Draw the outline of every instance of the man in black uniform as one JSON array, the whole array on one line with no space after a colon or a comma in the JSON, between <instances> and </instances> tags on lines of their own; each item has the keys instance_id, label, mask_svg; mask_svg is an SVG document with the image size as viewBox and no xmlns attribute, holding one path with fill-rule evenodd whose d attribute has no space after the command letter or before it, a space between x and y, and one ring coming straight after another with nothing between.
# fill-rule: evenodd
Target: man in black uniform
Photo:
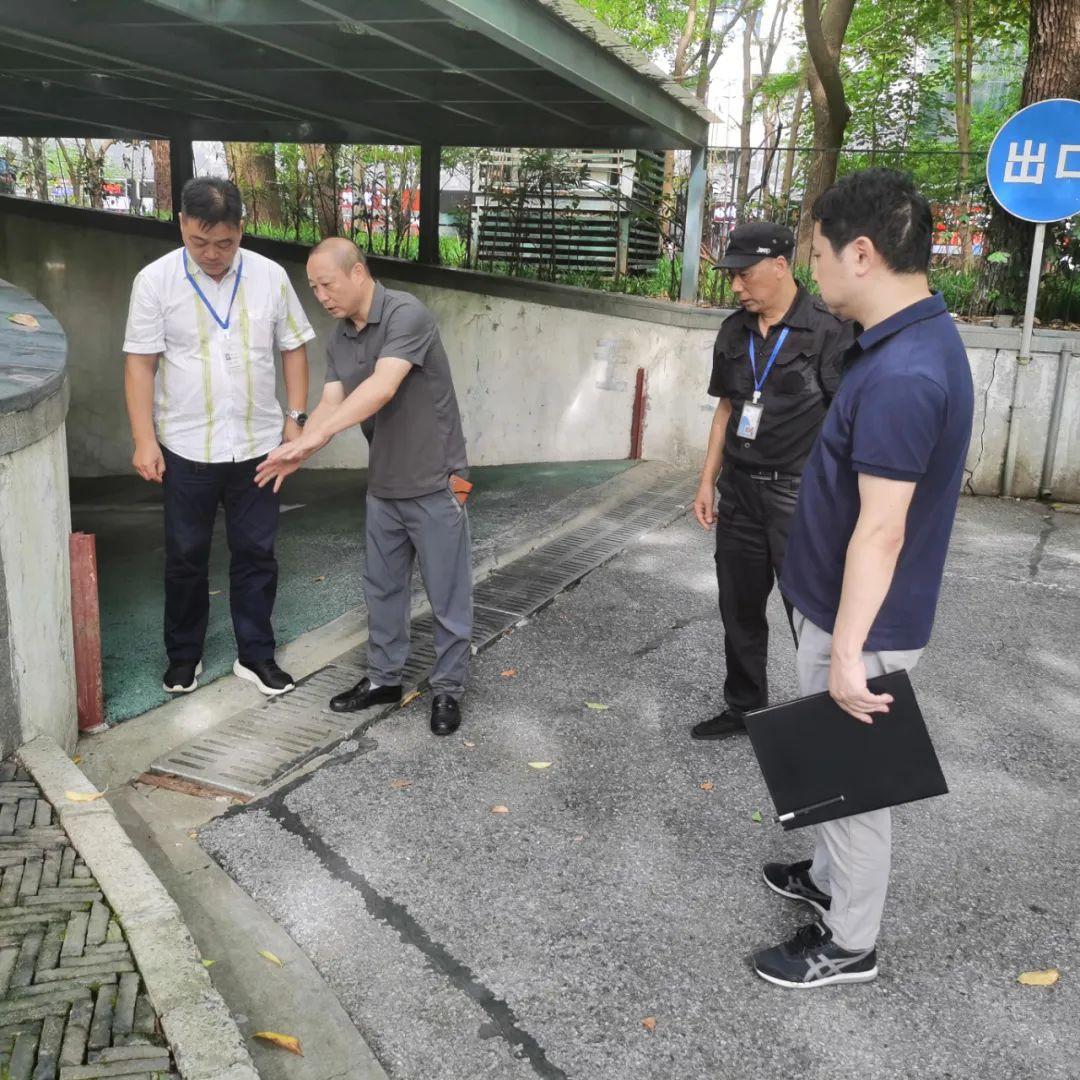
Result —
<instances>
[{"instance_id":1,"label":"man in black uniform","mask_svg":"<svg viewBox=\"0 0 1080 1080\"><path fill-rule=\"evenodd\" d=\"M839 383L843 354L852 342L851 329L794 280L790 266L796 238L788 228L757 221L734 229L719 267L728 271L740 308L723 322L717 338L708 393L720 399L710 430L708 448L695 503L695 515L704 529L716 524L716 564L721 616L725 633L725 711L693 726L694 739L722 739L743 729L742 713L768 704L766 671L768 638L766 602L781 568L803 466Z\"/></svg>"}]
</instances>

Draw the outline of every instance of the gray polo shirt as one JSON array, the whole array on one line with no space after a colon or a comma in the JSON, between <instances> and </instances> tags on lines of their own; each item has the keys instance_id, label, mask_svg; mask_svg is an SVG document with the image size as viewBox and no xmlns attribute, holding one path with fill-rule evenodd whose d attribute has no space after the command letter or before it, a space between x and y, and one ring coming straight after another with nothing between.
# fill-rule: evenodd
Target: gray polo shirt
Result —
<instances>
[{"instance_id":1,"label":"gray polo shirt","mask_svg":"<svg viewBox=\"0 0 1080 1080\"><path fill-rule=\"evenodd\" d=\"M326 383L340 381L348 395L373 373L378 359L393 356L414 365L393 398L361 427L370 444L368 483L369 494L386 499L416 498L445 488L451 473L461 474L468 468L463 431L449 364L433 315L414 295L389 289L376 282L366 326L359 331L349 319L339 321L328 347Z\"/></svg>"}]
</instances>

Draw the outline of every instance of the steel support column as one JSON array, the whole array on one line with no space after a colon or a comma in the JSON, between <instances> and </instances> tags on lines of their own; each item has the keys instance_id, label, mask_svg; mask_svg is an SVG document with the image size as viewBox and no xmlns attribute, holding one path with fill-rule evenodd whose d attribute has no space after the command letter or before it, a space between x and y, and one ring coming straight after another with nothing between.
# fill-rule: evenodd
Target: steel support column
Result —
<instances>
[{"instance_id":1,"label":"steel support column","mask_svg":"<svg viewBox=\"0 0 1080 1080\"><path fill-rule=\"evenodd\" d=\"M181 207L181 195L184 184L194 176L194 163L192 143L188 138L175 136L169 139L169 154L173 220L178 220Z\"/></svg>"},{"instance_id":2,"label":"steel support column","mask_svg":"<svg viewBox=\"0 0 1080 1080\"><path fill-rule=\"evenodd\" d=\"M441 145L426 143L421 146L420 185L419 262L436 266L440 261L439 238L439 209L441 178Z\"/></svg>"},{"instance_id":3,"label":"steel support column","mask_svg":"<svg viewBox=\"0 0 1080 1080\"><path fill-rule=\"evenodd\" d=\"M706 159L707 149L703 145L691 149L691 165L686 206L680 300L691 303L696 300L698 287L701 243L703 231L705 200L707 181Z\"/></svg>"}]
</instances>

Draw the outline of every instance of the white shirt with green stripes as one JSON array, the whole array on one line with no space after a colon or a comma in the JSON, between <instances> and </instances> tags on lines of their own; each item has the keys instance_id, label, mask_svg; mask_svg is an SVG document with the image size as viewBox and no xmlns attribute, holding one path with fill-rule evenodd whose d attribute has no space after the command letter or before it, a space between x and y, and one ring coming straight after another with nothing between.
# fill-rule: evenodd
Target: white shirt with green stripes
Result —
<instances>
[{"instance_id":1,"label":"white shirt with green stripes","mask_svg":"<svg viewBox=\"0 0 1080 1080\"><path fill-rule=\"evenodd\" d=\"M282 441L283 413L278 398L274 347L283 352L295 349L316 337L283 267L258 253L241 248L223 279L218 283L201 271L193 260L180 248L147 265L134 280L123 348L125 353L160 355L155 384L154 419L159 442L180 457L203 463L243 461L262 456ZM228 329L218 324L211 307Z\"/></svg>"}]
</instances>

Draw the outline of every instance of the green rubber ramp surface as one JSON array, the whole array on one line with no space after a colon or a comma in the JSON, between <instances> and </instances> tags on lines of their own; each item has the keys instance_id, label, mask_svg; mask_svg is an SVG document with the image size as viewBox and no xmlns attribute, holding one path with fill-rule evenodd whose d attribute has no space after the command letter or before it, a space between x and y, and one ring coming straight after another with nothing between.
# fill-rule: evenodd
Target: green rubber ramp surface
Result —
<instances>
[{"instance_id":1,"label":"green rubber ramp surface","mask_svg":"<svg viewBox=\"0 0 1080 1080\"><path fill-rule=\"evenodd\" d=\"M167 662L162 639L164 549L161 490L133 476L71 481L73 530L95 534L98 559L106 720L112 724L141 714L169 700L159 682ZM280 646L362 604L363 540L366 471L362 470L306 470L289 479L282 492L282 512L277 547L280 571L274 626ZM556 503L583 490L600 485L630 468L634 463L622 460L478 467L470 471L475 488L469 509L476 555L497 548L499 537L525 511ZM228 602L228 558L223 514L219 514L214 536L210 570L210 612L201 685L229 673L236 655Z\"/></svg>"}]
</instances>

